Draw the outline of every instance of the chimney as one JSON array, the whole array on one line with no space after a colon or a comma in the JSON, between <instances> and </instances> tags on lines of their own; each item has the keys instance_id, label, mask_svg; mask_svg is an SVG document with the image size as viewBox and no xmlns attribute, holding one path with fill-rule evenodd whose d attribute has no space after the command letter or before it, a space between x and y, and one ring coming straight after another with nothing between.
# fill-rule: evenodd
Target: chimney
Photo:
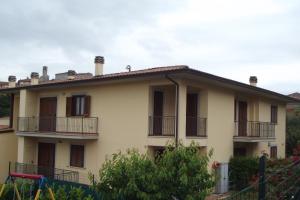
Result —
<instances>
[{"instance_id":1,"label":"chimney","mask_svg":"<svg viewBox=\"0 0 300 200\"><path fill-rule=\"evenodd\" d=\"M68 70L67 74L67 78L68 80L72 80L75 79L76 72L73 70Z\"/></svg>"},{"instance_id":2,"label":"chimney","mask_svg":"<svg viewBox=\"0 0 300 200\"><path fill-rule=\"evenodd\" d=\"M103 75L103 69L104 61L104 57L100 56L95 56L95 61L94 59L95 67L95 76L98 76Z\"/></svg>"},{"instance_id":3,"label":"chimney","mask_svg":"<svg viewBox=\"0 0 300 200\"><path fill-rule=\"evenodd\" d=\"M8 82L9 82L8 86L9 88L13 88L16 87L16 76L14 76L10 75L8 78Z\"/></svg>"},{"instance_id":4,"label":"chimney","mask_svg":"<svg viewBox=\"0 0 300 200\"><path fill-rule=\"evenodd\" d=\"M249 81L250 85L253 86L257 86L257 84L258 80L256 76L250 76Z\"/></svg>"},{"instance_id":5,"label":"chimney","mask_svg":"<svg viewBox=\"0 0 300 200\"><path fill-rule=\"evenodd\" d=\"M48 81L49 79L48 71L48 67L47 66L43 66L42 74L41 79L43 81Z\"/></svg>"},{"instance_id":6,"label":"chimney","mask_svg":"<svg viewBox=\"0 0 300 200\"><path fill-rule=\"evenodd\" d=\"M32 72L31 75L31 85L35 85L39 84L39 73L35 72Z\"/></svg>"}]
</instances>

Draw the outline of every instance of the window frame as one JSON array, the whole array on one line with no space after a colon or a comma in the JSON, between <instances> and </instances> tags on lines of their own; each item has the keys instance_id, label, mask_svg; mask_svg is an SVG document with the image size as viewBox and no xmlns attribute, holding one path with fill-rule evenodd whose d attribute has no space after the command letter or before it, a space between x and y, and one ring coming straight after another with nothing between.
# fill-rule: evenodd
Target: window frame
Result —
<instances>
[{"instance_id":1,"label":"window frame","mask_svg":"<svg viewBox=\"0 0 300 200\"><path fill-rule=\"evenodd\" d=\"M85 167L85 145L79 144L70 144L70 158L69 163L70 167L83 168ZM72 157L74 149L73 148L76 147L82 147L82 157L81 161L78 162L73 161ZM79 149L75 150L78 151L78 150ZM80 164L78 163L80 162Z\"/></svg>"},{"instance_id":2,"label":"window frame","mask_svg":"<svg viewBox=\"0 0 300 200\"><path fill-rule=\"evenodd\" d=\"M271 123L276 124L278 123L278 106L276 105L271 105L271 117L270 121Z\"/></svg>"},{"instance_id":3,"label":"window frame","mask_svg":"<svg viewBox=\"0 0 300 200\"><path fill-rule=\"evenodd\" d=\"M73 95L72 98L72 105L71 112L72 116L85 116L85 102L86 104L85 99L86 95ZM79 98L79 110L77 110L77 104ZM77 112L78 111L80 112Z\"/></svg>"},{"instance_id":4,"label":"window frame","mask_svg":"<svg viewBox=\"0 0 300 200\"><path fill-rule=\"evenodd\" d=\"M270 149L270 158L273 159L277 159L278 157L278 150L277 146L271 146ZM276 153L276 155L273 154Z\"/></svg>"}]
</instances>

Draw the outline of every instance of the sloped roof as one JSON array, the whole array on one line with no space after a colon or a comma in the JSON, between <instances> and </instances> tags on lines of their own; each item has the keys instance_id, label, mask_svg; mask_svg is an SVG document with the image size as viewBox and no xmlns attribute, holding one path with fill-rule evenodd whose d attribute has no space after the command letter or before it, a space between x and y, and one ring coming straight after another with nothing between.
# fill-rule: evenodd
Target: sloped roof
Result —
<instances>
[{"instance_id":1,"label":"sloped roof","mask_svg":"<svg viewBox=\"0 0 300 200\"><path fill-rule=\"evenodd\" d=\"M294 93L293 93L287 96L294 98L299 99L300 99L300 93L296 92Z\"/></svg>"},{"instance_id":2,"label":"sloped roof","mask_svg":"<svg viewBox=\"0 0 300 200\"><path fill-rule=\"evenodd\" d=\"M89 77L90 76L83 76L79 79L65 80L52 80L41 82L37 85L19 86L15 88L4 88L0 89L0 91L5 92L18 90L24 88L40 88L56 86L62 86L66 85L71 87L81 83L90 84L97 82L107 81L112 80L120 80L138 78L146 77L150 77L156 75L175 75L181 74L192 75L200 79L204 79L211 80L215 83L219 84L236 87L246 92L248 91L263 94L269 95L271 98L275 97L288 102L300 102L300 100L278 93L258 87L236 81L218 76L204 72L198 70L192 69L185 65L174 65L176 66L155 67L139 70L125 72L115 73Z\"/></svg>"}]
</instances>

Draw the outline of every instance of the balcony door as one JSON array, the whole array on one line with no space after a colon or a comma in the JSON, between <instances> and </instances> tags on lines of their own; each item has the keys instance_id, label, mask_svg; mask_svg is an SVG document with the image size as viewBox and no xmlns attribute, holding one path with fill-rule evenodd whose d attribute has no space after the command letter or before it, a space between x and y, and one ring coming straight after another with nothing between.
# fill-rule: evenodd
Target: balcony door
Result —
<instances>
[{"instance_id":1,"label":"balcony door","mask_svg":"<svg viewBox=\"0 0 300 200\"><path fill-rule=\"evenodd\" d=\"M38 173L47 177L52 178L54 177L55 157L55 144L53 143L39 143L38 146Z\"/></svg>"},{"instance_id":2,"label":"balcony door","mask_svg":"<svg viewBox=\"0 0 300 200\"><path fill-rule=\"evenodd\" d=\"M162 135L163 117L163 92L159 91L155 91L154 94L153 111L153 135Z\"/></svg>"},{"instance_id":3,"label":"balcony door","mask_svg":"<svg viewBox=\"0 0 300 200\"><path fill-rule=\"evenodd\" d=\"M238 136L247 136L247 102L241 101L239 101L238 114Z\"/></svg>"},{"instance_id":4,"label":"balcony door","mask_svg":"<svg viewBox=\"0 0 300 200\"><path fill-rule=\"evenodd\" d=\"M56 121L57 103L57 98L55 97L49 97L45 98L40 98L40 112L39 117L40 115L39 122L39 131L44 132L55 132L56 130Z\"/></svg>"},{"instance_id":5,"label":"balcony door","mask_svg":"<svg viewBox=\"0 0 300 200\"><path fill-rule=\"evenodd\" d=\"M198 94L196 93L189 93L187 94L186 111L186 135L189 136L197 136L197 124L198 106Z\"/></svg>"}]
</instances>

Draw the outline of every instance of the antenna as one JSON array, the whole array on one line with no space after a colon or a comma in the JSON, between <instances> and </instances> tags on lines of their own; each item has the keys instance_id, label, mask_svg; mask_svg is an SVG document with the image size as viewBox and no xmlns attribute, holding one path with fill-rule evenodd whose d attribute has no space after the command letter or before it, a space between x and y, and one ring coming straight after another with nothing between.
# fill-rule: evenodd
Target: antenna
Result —
<instances>
[{"instance_id":1,"label":"antenna","mask_svg":"<svg viewBox=\"0 0 300 200\"><path fill-rule=\"evenodd\" d=\"M129 72L131 72L131 66L129 65L127 65L126 68L128 71Z\"/></svg>"}]
</instances>

